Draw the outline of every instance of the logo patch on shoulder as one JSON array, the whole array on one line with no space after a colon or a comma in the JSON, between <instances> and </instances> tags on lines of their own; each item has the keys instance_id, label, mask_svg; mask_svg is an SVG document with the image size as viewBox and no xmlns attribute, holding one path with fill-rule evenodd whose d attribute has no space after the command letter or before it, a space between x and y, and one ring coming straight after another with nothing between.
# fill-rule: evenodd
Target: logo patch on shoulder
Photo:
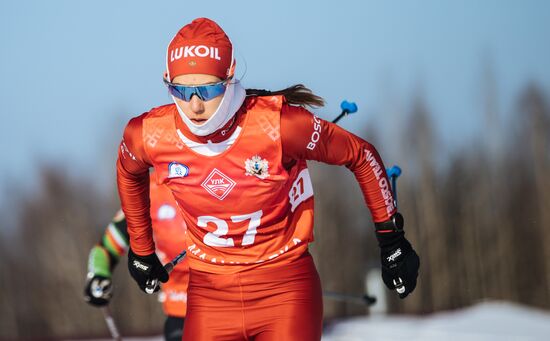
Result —
<instances>
[{"instance_id":1,"label":"logo patch on shoulder","mask_svg":"<svg viewBox=\"0 0 550 341\"><path fill-rule=\"evenodd\" d=\"M203 181L202 186L208 192L219 200L223 200L230 192L235 186L236 182L231 179L220 171L214 168L207 178Z\"/></svg>"},{"instance_id":2,"label":"logo patch on shoulder","mask_svg":"<svg viewBox=\"0 0 550 341\"><path fill-rule=\"evenodd\" d=\"M269 171L268 160L264 159L257 155L256 155L245 161L245 174L248 176L255 176L261 179L265 179L265 178L269 177L268 169Z\"/></svg>"},{"instance_id":3,"label":"logo patch on shoulder","mask_svg":"<svg viewBox=\"0 0 550 341\"><path fill-rule=\"evenodd\" d=\"M171 162L168 166L168 178L180 178L185 177L189 175L189 167L180 163L175 162Z\"/></svg>"}]
</instances>

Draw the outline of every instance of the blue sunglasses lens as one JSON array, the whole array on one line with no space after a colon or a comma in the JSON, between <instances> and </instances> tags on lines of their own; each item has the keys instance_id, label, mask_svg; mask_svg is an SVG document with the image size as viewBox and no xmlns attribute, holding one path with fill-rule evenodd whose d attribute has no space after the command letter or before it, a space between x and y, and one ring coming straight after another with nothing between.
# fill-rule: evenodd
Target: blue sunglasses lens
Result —
<instances>
[{"instance_id":1,"label":"blue sunglasses lens","mask_svg":"<svg viewBox=\"0 0 550 341\"><path fill-rule=\"evenodd\" d=\"M193 95L197 95L201 100L206 101L210 100L224 93L226 89L226 81L224 81L213 84L198 86L187 86L171 83L164 79L165 84L166 84L171 95L182 100L187 102L190 101Z\"/></svg>"}]
</instances>

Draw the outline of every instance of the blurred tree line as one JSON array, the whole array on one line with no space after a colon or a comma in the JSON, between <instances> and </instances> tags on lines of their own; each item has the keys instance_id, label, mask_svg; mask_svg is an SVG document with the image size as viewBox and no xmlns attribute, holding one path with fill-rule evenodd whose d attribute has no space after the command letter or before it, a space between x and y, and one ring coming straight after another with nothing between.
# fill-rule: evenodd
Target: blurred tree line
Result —
<instances>
[{"instance_id":1,"label":"blurred tree line","mask_svg":"<svg viewBox=\"0 0 550 341\"><path fill-rule=\"evenodd\" d=\"M404 152L397 161L405 172L398 182L399 207L406 219L406 234L421 256L421 269L417 290L403 302L389 291L391 312L424 313L467 306L485 299L500 299L550 309L550 139L550 109L543 93L536 85L528 85L520 95L512 117L507 126L498 120L491 97L487 100L484 134L463 149L446 156L448 166L442 168L438 161L438 133L433 128L427 107L421 98L416 99L407 116L407 130L398 135ZM74 179L59 168L46 165L40 168L41 186L32 192L19 193L16 189L9 191L14 210L4 210L3 215L16 215L14 227L1 226L0 253L0 339L31 338L106 337L108 333L100 311L85 304L82 297L89 248L97 242L118 206L113 182L112 196L106 197L95 190L93 180ZM325 290L354 294L363 294L366 270L379 265L378 253L371 220L353 175L345 168L310 163L316 194L316 240L312 248ZM115 294L112 304L115 319L124 335L161 334L163 315L155 296L143 295L129 277L124 258L119 270L114 272ZM325 299L325 317L332 318L365 313L366 307ZM389 167L383 145L377 142L377 129L368 129L364 137L377 146Z\"/></svg>"},{"instance_id":2,"label":"blurred tree line","mask_svg":"<svg viewBox=\"0 0 550 341\"><path fill-rule=\"evenodd\" d=\"M399 300L395 294L389 293L389 307L391 312L421 314L467 306L486 299L505 300L550 310L550 106L539 86L530 83L520 94L508 123L500 121L495 108L495 99L490 95L486 100L483 134L462 149L446 157L446 166L442 167L440 163L439 139L433 127L427 107L421 97L415 100L407 117L406 130L397 136L404 151L397 162L405 171L398 181L399 210L404 214L406 235L421 257L421 268L416 292L405 300ZM316 242L313 247L325 289L357 294L362 292L366 267L379 266L379 257L370 216L363 206L356 206L362 198L350 172L332 167L321 166L316 178ZM358 313L365 308L346 303L325 300L325 317L333 317ZM376 142L376 129L364 135L381 150L383 158L388 158L382 145Z\"/></svg>"},{"instance_id":3,"label":"blurred tree line","mask_svg":"<svg viewBox=\"0 0 550 341\"><path fill-rule=\"evenodd\" d=\"M44 165L40 170L40 189L17 197L17 191L11 191L11 200L17 201L17 211L3 213L17 215L17 225L8 236L2 236L0 248L0 293L1 297L0 312L0 339L35 339L105 337L109 335L101 311L84 302L83 291L87 270L87 260L90 249L99 239L117 209L118 202L115 196L116 191L113 184L113 195L107 198L94 190L95 185L91 180L77 179L65 174L62 168ZM143 295L128 274L124 258L114 274L114 297L112 301L112 311L117 324L125 336L131 335L160 334L163 317L161 307L156 301L156 296Z\"/></svg>"}]
</instances>

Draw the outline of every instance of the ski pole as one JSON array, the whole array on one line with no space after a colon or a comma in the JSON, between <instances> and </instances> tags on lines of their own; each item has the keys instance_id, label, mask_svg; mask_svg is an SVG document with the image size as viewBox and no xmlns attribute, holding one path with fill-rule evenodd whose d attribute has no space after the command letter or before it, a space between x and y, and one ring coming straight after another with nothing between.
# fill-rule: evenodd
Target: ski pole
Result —
<instances>
[{"instance_id":1,"label":"ski pole","mask_svg":"<svg viewBox=\"0 0 550 341\"><path fill-rule=\"evenodd\" d=\"M376 298L366 294L362 296L349 295L335 292L324 292L323 295L327 296L327 297L344 301L359 302L371 305L376 302ZM386 170L391 180L391 184L395 207L397 208L397 178L402 174L402 170L397 164ZM358 109L356 103L345 100L341 102L342 112L331 123L337 123L341 119L349 114L355 113ZM398 280L394 280L394 284L398 293L403 293L405 289L401 278L398 278Z\"/></svg>"},{"instance_id":2,"label":"ski pole","mask_svg":"<svg viewBox=\"0 0 550 341\"><path fill-rule=\"evenodd\" d=\"M331 122L333 123L337 123L340 119L349 114L352 114L358 111L357 105L353 102L348 102L347 100L343 100L345 101L342 101L340 106L342 110L341 114L340 114Z\"/></svg>"},{"instance_id":3,"label":"ski pole","mask_svg":"<svg viewBox=\"0 0 550 341\"><path fill-rule=\"evenodd\" d=\"M113 318L110 309L108 305L106 305L101 307L101 310L103 314L106 323L113 340L120 341L122 340L119 331Z\"/></svg>"},{"instance_id":4,"label":"ski pole","mask_svg":"<svg viewBox=\"0 0 550 341\"><path fill-rule=\"evenodd\" d=\"M181 262L186 255L186 250L184 250L168 263L164 265L165 270L170 274L176 265ZM146 286L145 291L149 294L153 294L155 291L158 285L158 279L154 278L156 279L149 280L146 282Z\"/></svg>"},{"instance_id":5,"label":"ski pole","mask_svg":"<svg viewBox=\"0 0 550 341\"><path fill-rule=\"evenodd\" d=\"M361 295L354 295L335 292L327 291L323 291L323 296L331 299L341 301L360 304L372 305L376 303L376 297L367 294Z\"/></svg>"},{"instance_id":6,"label":"ski pole","mask_svg":"<svg viewBox=\"0 0 550 341\"><path fill-rule=\"evenodd\" d=\"M397 209L397 178L401 175L402 171L400 167L397 165L395 165L388 169L387 170L387 174L389 178L390 176L391 182L392 192L394 199L394 204Z\"/></svg>"},{"instance_id":7,"label":"ski pole","mask_svg":"<svg viewBox=\"0 0 550 341\"><path fill-rule=\"evenodd\" d=\"M392 188L392 192L394 199L394 204L397 209L397 178L401 175L402 171L400 167L396 165L395 165L388 169L387 170L387 175L391 178ZM399 276L398 279L393 279L393 283L395 286L395 290L400 294L404 293L405 289L402 279Z\"/></svg>"}]
</instances>

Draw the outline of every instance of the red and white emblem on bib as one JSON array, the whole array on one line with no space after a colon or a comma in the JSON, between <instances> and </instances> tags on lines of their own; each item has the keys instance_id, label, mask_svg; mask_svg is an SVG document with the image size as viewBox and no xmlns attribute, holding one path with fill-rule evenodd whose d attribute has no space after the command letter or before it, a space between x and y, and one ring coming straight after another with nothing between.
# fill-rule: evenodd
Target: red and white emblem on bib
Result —
<instances>
[{"instance_id":1,"label":"red and white emblem on bib","mask_svg":"<svg viewBox=\"0 0 550 341\"><path fill-rule=\"evenodd\" d=\"M269 176L268 169L269 171L268 160L264 159L257 155L256 155L245 161L245 174L248 176L255 176L261 179L265 179Z\"/></svg>"},{"instance_id":2,"label":"red and white emblem on bib","mask_svg":"<svg viewBox=\"0 0 550 341\"><path fill-rule=\"evenodd\" d=\"M222 201L230 192L237 183L231 179L220 171L214 168L207 178L203 181L202 186L204 188L212 195Z\"/></svg>"}]
</instances>

